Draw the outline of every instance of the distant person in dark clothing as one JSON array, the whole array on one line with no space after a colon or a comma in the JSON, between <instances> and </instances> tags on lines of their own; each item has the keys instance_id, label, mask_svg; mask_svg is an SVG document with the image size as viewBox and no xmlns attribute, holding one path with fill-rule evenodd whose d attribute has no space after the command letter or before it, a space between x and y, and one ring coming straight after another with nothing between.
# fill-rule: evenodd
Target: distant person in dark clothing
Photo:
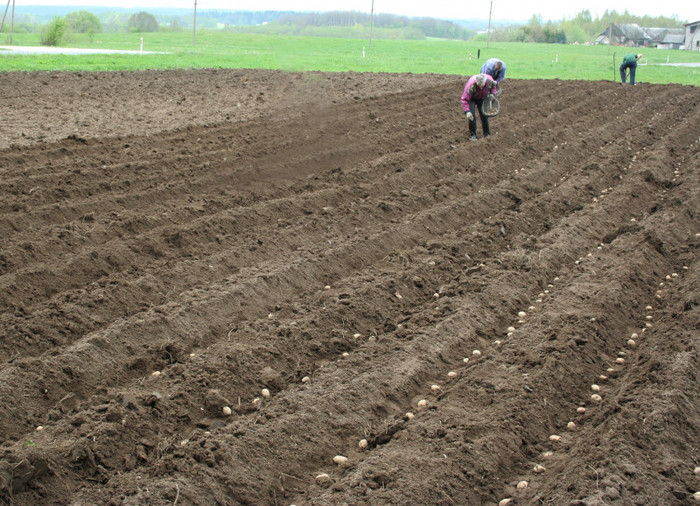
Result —
<instances>
[{"instance_id":1,"label":"distant person in dark clothing","mask_svg":"<svg viewBox=\"0 0 700 506\"><path fill-rule=\"evenodd\" d=\"M621 78L621 83L626 84L627 70L629 68L630 85L635 85L635 78L637 63L641 58L643 54L628 53L623 57L623 61L619 69Z\"/></svg>"}]
</instances>

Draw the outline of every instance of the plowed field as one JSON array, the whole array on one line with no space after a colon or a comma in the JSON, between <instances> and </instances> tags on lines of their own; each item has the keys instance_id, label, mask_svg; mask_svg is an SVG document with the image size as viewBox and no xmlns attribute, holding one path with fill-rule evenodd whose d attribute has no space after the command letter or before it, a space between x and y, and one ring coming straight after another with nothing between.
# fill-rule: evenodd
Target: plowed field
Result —
<instances>
[{"instance_id":1,"label":"plowed field","mask_svg":"<svg viewBox=\"0 0 700 506\"><path fill-rule=\"evenodd\" d=\"M0 502L10 504L213 505L446 504L696 504L700 481L700 88L676 85L623 86L609 82L506 80L491 137L470 143L459 101L466 76L297 73L251 70L204 70L125 73L11 73L2 75L0 167Z\"/></svg>"}]
</instances>

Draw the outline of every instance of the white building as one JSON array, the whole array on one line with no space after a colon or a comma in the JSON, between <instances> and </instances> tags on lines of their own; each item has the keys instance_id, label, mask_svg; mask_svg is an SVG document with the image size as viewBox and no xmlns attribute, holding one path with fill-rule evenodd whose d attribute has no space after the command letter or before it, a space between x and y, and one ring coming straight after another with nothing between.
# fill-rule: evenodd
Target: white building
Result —
<instances>
[{"instance_id":1,"label":"white building","mask_svg":"<svg viewBox=\"0 0 700 506\"><path fill-rule=\"evenodd\" d=\"M686 24L685 27L686 31L685 38L685 42L684 49L689 50L700 51L700 20L695 22Z\"/></svg>"}]
</instances>

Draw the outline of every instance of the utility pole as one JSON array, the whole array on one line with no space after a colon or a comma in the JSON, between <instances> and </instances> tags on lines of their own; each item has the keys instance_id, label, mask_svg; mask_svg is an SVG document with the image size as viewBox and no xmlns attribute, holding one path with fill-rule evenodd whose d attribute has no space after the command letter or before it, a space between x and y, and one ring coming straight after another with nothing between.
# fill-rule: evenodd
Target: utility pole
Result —
<instances>
[{"instance_id":1,"label":"utility pole","mask_svg":"<svg viewBox=\"0 0 700 506\"><path fill-rule=\"evenodd\" d=\"M488 48L489 47L490 29L491 25L491 21L492 11L493 1L491 1L490 4L489 19L487 31L487 43L486 47Z\"/></svg>"},{"instance_id":2,"label":"utility pole","mask_svg":"<svg viewBox=\"0 0 700 506\"><path fill-rule=\"evenodd\" d=\"M14 24L15 6L15 0L13 0L12 5L11 24L10 41L10 45L14 44L13 43Z\"/></svg>"},{"instance_id":3,"label":"utility pole","mask_svg":"<svg viewBox=\"0 0 700 506\"><path fill-rule=\"evenodd\" d=\"M0 33L4 27L4 25L8 9L9 9L10 0L8 0L4 14L2 19L2 23L0 25Z\"/></svg>"},{"instance_id":4,"label":"utility pole","mask_svg":"<svg viewBox=\"0 0 700 506\"><path fill-rule=\"evenodd\" d=\"M11 45L13 42L14 23L15 1L16 0L12 0L12 4L11 25L10 37L9 41ZM2 23L0 25L0 33L4 26L5 21L8 9L9 9L10 0L8 0L4 14L2 19Z\"/></svg>"},{"instance_id":5,"label":"utility pole","mask_svg":"<svg viewBox=\"0 0 700 506\"><path fill-rule=\"evenodd\" d=\"M193 36L192 45L195 46L196 28L196 22L197 2L198 1L194 0L194 10L193 29Z\"/></svg>"},{"instance_id":6,"label":"utility pole","mask_svg":"<svg viewBox=\"0 0 700 506\"><path fill-rule=\"evenodd\" d=\"M374 4L374 0L372 0L371 7L370 27L369 50L372 46L373 26L373 22Z\"/></svg>"}]
</instances>

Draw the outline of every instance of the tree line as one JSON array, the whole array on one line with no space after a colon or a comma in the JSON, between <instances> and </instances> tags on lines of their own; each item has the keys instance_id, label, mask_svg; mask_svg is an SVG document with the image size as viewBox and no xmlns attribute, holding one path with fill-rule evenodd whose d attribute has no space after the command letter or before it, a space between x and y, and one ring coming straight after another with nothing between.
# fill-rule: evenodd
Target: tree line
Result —
<instances>
[{"instance_id":1,"label":"tree line","mask_svg":"<svg viewBox=\"0 0 700 506\"><path fill-rule=\"evenodd\" d=\"M458 20L453 21L430 18L416 18L386 14L370 14L354 11L342 11L301 13L277 11L224 11L210 10L197 14L197 29L216 29L246 33L262 33L280 35L320 36L347 38L367 38L371 34L378 39L414 39L438 38L477 41L487 38L494 41L552 43L590 43L611 24L637 23L641 26L664 28L683 27L683 22L674 17L661 17L635 16L627 12L606 11L600 18L594 18L586 8L571 19L544 22L540 15L535 15L526 23L496 26L488 32L475 29L472 22L468 28ZM56 16L47 23L40 23L28 16L19 18L12 28L17 32L40 32L43 45L57 45L72 33L86 34L91 38L99 32L145 32L190 30L193 23L193 13L172 12L155 14L143 11L135 13L103 11L99 16L87 10L79 10L60 16ZM7 22L2 31L8 32Z\"/></svg>"},{"instance_id":2,"label":"tree line","mask_svg":"<svg viewBox=\"0 0 700 506\"><path fill-rule=\"evenodd\" d=\"M64 17L58 16L54 17L50 22L41 28L41 44L48 46L57 46L62 42L67 34L74 33L87 34L91 40L94 35L103 31L102 27L102 23L96 15L86 10L80 10L68 14ZM125 29L130 32L154 32L159 30L159 25L156 19L152 14L143 11L131 15L127 18Z\"/></svg>"},{"instance_id":3,"label":"tree line","mask_svg":"<svg viewBox=\"0 0 700 506\"><path fill-rule=\"evenodd\" d=\"M572 19L555 22L550 21L544 22L541 16L535 14L526 24L512 25L494 29L489 34L490 40L508 42L574 43L581 43L592 42L612 24L637 24L644 27L665 28L683 28L684 22L675 17L663 17L637 16L630 14L627 10L622 13L607 10L600 18L593 18L589 10L585 9L579 13Z\"/></svg>"},{"instance_id":4,"label":"tree line","mask_svg":"<svg viewBox=\"0 0 700 506\"><path fill-rule=\"evenodd\" d=\"M416 18L386 14L378 14L372 15L355 11L333 11L322 13L290 13L283 16L274 22L263 27L269 31L282 32L292 35L296 34L305 35L324 28L335 28L339 34L346 33L361 32L365 34L369 28L375 29L389 38L424 39L429 37L466 40L471 38L476 34L476 30L461 28L456 22L424 17Z\"/></svg>"}]
</instances>

